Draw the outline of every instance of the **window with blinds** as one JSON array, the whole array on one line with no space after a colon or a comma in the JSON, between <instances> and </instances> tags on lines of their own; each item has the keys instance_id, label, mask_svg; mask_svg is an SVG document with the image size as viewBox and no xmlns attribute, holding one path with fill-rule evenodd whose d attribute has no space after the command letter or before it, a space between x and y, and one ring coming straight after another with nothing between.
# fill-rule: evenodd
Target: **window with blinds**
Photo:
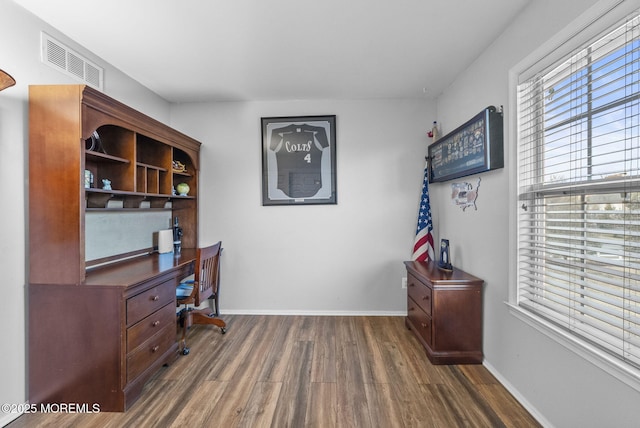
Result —
<instances>
[{"instance_id":1,"label":"window with blinds","mask_svg":"<svg viewBox=\"0 0 640 428\"><path fill-rule=\"evenodd\" d=\"M640 17L633 17L615 30L594 41L551 70L520 83L518 87L518 274L517 304L631 365L640 369Z\"/></svg>"}]
</instances>

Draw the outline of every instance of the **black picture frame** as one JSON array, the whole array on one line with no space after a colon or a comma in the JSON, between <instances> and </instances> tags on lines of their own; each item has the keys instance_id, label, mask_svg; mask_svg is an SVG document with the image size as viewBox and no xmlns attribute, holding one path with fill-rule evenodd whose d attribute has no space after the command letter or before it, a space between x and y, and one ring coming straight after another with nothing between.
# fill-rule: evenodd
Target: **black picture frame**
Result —
<instances>
[{"instance_id":1,"label":"black picture frame","mask_svg":"<svg viewBox=\"0 0 640 428\"><path fill-rule=\"evenodd\" d=\"M262 206L279 205L337 204L336 147L336 115L261 117L262 141Z\"/></svg>"},{"instance_id":2,"label":"black picture frame","mask_svg":"<svg viewBox=\"0 0 640 428\"><path fill-rule=\"evenodd\" d=\"M504 167L503 128L503 114L493 106L489 106L471 119L448 134L442 137L428 147L429 175L429 183L442 182L474 174Z\"/></svg>"}]
</instances>

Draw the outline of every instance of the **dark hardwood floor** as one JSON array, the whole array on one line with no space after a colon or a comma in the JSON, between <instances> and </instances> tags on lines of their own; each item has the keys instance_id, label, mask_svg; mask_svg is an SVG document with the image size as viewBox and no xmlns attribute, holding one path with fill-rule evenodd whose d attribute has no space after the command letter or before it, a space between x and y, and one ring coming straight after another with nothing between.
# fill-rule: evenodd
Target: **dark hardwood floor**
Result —
<instances>
[{"instance_id":1,"label":"dark hardwood floor","mask_svg":"<svg viewBox=\"0 0 640 428\"><path fill-rule=\"evenodd\" d=\"M423 349L405 326L403 317L250 316L226 315L227 334L212 326L194 326L189 333L190 356L182 356L172 365L164 368L147 384L140 400L125 413L68 414L40 413L24 415L9 424L9 428L30 427L165 427L182 426L205 427L441 427L534 427L540 426L482 365L436 366L430 364Z\"/></svg>"}]
</instances>

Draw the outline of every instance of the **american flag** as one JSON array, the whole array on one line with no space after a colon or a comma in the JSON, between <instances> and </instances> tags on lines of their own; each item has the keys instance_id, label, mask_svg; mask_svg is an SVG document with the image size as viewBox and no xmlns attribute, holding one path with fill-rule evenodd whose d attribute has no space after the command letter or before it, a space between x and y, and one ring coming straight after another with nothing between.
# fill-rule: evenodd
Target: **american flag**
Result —
<instances>
[{"instance_id":1,"label":"american flag","mask_svg":"<svg viewBox=\"0 0 640 428\"><path fill-rule=\"evenodd\" d=\"M413 251L412 260L417 261L424 261L435 260L434 245L434 241L431 232L433 228L430 206L430 202L428 190L428 164L425 164L423 184L420 206L417 222L417 227Z\"/></svg>"}]
</instances>

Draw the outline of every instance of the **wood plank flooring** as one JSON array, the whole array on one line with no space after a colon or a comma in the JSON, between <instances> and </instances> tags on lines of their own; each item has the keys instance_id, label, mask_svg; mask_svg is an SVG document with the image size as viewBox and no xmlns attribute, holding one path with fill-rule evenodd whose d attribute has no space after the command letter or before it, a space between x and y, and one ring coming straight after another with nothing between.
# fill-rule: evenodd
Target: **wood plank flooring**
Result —
<instances>
[{"instance_id":1,"label":"wood plank flooring","mask_svg":"<svg viewBox=\"0 0 640 428\"><path fill-rule=\"evenodd\" d=\"M193 326L188 337L191 354L181 357L171 366L163 368L146 386L142 396L127 413L67 414L26 414L11 423L7 427L172 427L183 426L206 427L382 427L536 427L540 426L482 365L436 366L430 364L423 349L405 326L403 317L355 317L226 315L227 334L212 326Z\"/></svg>"}]
</instances>

